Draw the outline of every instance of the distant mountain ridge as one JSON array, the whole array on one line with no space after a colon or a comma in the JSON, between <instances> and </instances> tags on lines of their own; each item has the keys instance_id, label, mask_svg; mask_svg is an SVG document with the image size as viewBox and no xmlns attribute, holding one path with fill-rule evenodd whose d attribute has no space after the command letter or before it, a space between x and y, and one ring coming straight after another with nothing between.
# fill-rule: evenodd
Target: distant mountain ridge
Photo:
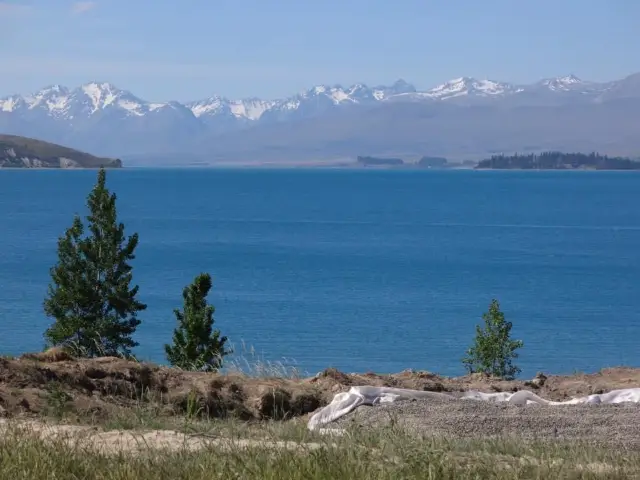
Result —
<instances>
[{"instance_id":1,"label":"distant mountain ridge","mask_svg":"<svg viewBox=\"0 0 640 480\"><path fill-rule=\"evenodd\" d=\"M236 100L217 95L191 102L151 102L106 82L90 82L75 88L53 85L27 95L12 95L0 99L0 131L11 134L31 136L109 155L183 153L233 160L260 155L292 158L331 157L391 153L403 148L415 154L462 155L464 150L453 145L438 145L436 151L417 150L421 140L416 135L404 140L402 147L396 139L372 136L367 140L359 131L345 135L336 131L333 125L342 124L345 118L360 122L362 129L368 121L365 112L375 111L374 116L395 115L388 121L406 123L409 130L414 119L406 116L407 111L420 110L419 118L460 116L463 125L465 115L477 116L477 109L484 109L490 118L501 110L507 118L519 109L542 109L549 108L596 111L600 105L627 99L640 100L640 74L633 74L619 80L598 83L582 80L573 75L545 79L526 85L467 77L456 78L422 92L402 79L391 85L370 87L364 84L356 84L346 87L339 85L319 85L283 99L262 99L255 97ZM288 148L290 141L282 135L312 123L320 129L305 147L295 138L296 148ZM554 147L547 140L551 132L537 133L538 125L529 125L531 139L521 143L520 149ZM623 150L636 149L635 141L623 138L624 142L614 139L603 143ZM495 153L492 149L504 147L479 144L477 154ZM255 137L265 136L262 132L271 132L272 142L256 142ZM464 137L477 135L473 130L449 132ZM420 132L421 137L431 137L430 131ZM357 130L357 125L351 125L346 132Z\"/></svg>"},{"instance_id":2,"label":"distant mountain ridge","mask_svg":"<svg viewBox=\"0 0 640 480\"><path fill-rule=\"evenodd\" d=\"M365 84L355 84L345 88L340 85L317 85L303 92L281 99L270 100L253 97L236 100L217 95L204 99L185 103L173 102L153 102L145 100L108 82L90 82L73 89L58 85L48 86L33 94L8 96L0 99L0 111L7 113L24 113L29 110L47 112L55 118L78 119L79 115L91 116L102 110L119 109L130 116L142 116L166 109L186 108L197 118L208 118L218 116L231 115L236 118L251 121L259 120L262 116L283 112L290 112L303 108L311 101L333 105L370 103L400 99L404 97L447 101L461 97L491 98L495 100L522 93L569 92L579 92L587 100L599 101L603 95L634 75L618 81L599 83L584 81L573 75L547 79L528 85L519 85L490 80L480 80L469 77L456 78L425 91L419 91L412 85L401 79L390 86L369 87Z\"/></svg>"}]
</instances>

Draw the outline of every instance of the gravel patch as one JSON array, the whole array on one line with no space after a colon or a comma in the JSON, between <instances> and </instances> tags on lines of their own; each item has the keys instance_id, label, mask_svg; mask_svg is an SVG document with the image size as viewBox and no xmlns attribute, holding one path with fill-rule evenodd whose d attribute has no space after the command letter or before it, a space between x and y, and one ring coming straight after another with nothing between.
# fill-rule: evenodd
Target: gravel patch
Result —
<instances>
[{"instance_id":1,"label":"gravel patch","mask_svg":"<svg viewBox=\"0 0 640 480\"><path fill-rule=\"evenodd\" d=\"M580 440L591 444L640 448L640 404L594 405L574 405L558 406L532 405L520 406L504 403L495 403L472 400L449 400L421 399L373 406L362 406L327 427L338 428L400 426L412 433L429 436L444 436L460 438L478 438L516 436L527 439L550 440Z\"/></svg>"}]
</instances>

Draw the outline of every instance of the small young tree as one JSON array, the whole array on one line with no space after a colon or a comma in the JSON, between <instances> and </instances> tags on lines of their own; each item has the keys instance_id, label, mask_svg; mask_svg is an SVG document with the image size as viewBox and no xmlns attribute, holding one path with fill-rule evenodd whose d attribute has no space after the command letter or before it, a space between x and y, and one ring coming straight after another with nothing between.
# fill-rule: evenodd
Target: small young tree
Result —
<instances>
[{"instance_id":1,"label":"small young tree","mask_svg":"<svg viewBox=\"0 0 640 480\"><path fill-rule=\"evenodd\" d=\"M223 357L233 352L224 348L228 337L221 337L218 330L213 331L213 315L215 310L212 305L207 305L206 298L212 286L211 276L207 273L201 273L194 279L193 283L183 289L183 295L184 304L182 313L178 308L174 310L178 325L173 334L173 345L164 344L167 358L171 365L187 370L210 371L217 371L222 365Z\"/></svg>"},{"instance_id":2,"label":"small young tree","mask_svg":"<svg viewBox=\"0 0 640 480\"><path fill-rule=\"evenodd\" d=\"M116 195L110 193L106 186L106 171L102 169L98 172L97 181L87 200L89 214L86 218L88 225L88 235L84 236L84 226L79 216L75 216L73 224L58 241L58 262L50 271L52 282L49 286L44 308L46 315L54 319L54 324L44 332L48 345L65 345L72 348L76 355L92 357L97 356L130 356L132 348L138 345L131 337L140 323L136 313L146 309L146 305L137 301L138 286L129 287L132 280L132 268L129 262L135 258L134 251L138 243L137 233L125 239L124 224L117 223Z\"/></svg>"},{"instance_id":3,"label":"small young tree","mask_svg":"<svg viewBox=\"0 0 640 480\"><path fill-rule=\"evenodd\" d=\"M488 311L482 315L485 324L483 330L480 325L476 325L476 335L474 345L467 350L463 363L469 373L479 372L507 379L513 379L521 370L516 366L512 364L512 360L518 358L517 350L523 346L523 342L519 340L511 340L510 333L513 323L505 321L504 315L497 300L493 299Z\"/></svg>"}]
</instances>

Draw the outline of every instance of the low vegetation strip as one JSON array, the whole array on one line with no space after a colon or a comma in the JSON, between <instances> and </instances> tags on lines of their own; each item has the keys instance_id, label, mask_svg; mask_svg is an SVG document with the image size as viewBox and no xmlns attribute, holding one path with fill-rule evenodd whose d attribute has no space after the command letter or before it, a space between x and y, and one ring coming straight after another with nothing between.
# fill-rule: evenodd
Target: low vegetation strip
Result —
<instances>
[{"instance_id":1,"label":"low vegetation strip","mask_svg":"<svg viewBox=\"0 0 640 480\"><path fill-rule=\"evenodd\" d=\"M640 162L631 158L619 157L612 157L594 152L589 154L579 153L566 153L555 151L550 151L536 154L494 155L487 159L482 160L477 164L476 169L512 169L535 170L571 170L578 169L601 170L640 170Z\"/></svg>"},{"instance_id":2,"label":"low vegetation strip","mask_svg":"<svg viewBox=\"0 0 640 480\"><path fill-rule=\"evenodd\" d=\"M555 441L527 441L511 438L470 440L439 437L419 437L405 434L401 429L389 427L366 431L353 429L344 437L327 439L319 438L314 442L266 440L188 438L173 432L147 432L143 433L84 431L78 428L60 425L37 427L33 423L27 426L1 424L0 447L0 478L39 480L55 478L72 478L116 480L170 478L187 478L194 480L216 478L269 479L307 479L348 478L373 480L382 479L538 479L542 478L567 479L617 479L636 478L640 467L640 455L635 451L596 449L584 443Z\"/></svg>"}]
</instances>

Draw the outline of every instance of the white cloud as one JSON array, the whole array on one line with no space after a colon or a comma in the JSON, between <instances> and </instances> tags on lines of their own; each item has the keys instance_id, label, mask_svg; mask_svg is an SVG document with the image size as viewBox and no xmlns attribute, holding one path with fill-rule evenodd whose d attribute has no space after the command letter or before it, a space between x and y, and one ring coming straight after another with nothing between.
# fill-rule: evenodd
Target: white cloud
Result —
<instances>
[{"instance_id":1,"label":"white cloud","mask_svg":"<svg viewBox=\"0 0 640 480\"><path fill-rule=\"evenodd\" d=\"M30 6L21 4L6 2L0 2L0 16L20 14L28 13L34 9Z\"/></svg>"},{"instance_id":2,"label":"white cloud","mask_svg":"<svg viewBox=\"0 0 640 480\"><path fill-rule=\"evenodd\" d=\"M74 3L71 8L71 12L74 14L82 14L87 12L97 7L97 2L93 1L80 1Z\"/></svg>"}]
</instances>

